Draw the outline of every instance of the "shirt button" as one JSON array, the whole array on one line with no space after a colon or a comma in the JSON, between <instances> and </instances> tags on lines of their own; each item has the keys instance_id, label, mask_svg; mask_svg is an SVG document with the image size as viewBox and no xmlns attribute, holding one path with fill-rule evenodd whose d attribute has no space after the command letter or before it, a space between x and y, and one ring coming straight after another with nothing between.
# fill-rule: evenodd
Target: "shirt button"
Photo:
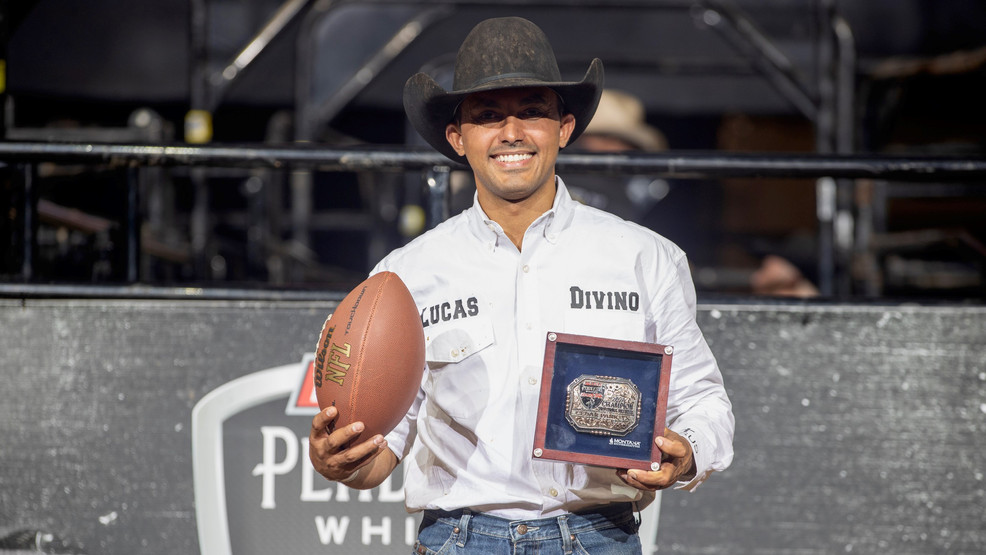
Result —
<instances>
[{"instance_id":1,"label":"shirt button","mask_svg":"<svg viewBox=\"0 0 986 555\"><path fill-rule=\"evenodd\" d=\"M455 358L459 356L459 352L458 350L453 348L452 350L451 348L450 355L454 358Z\"/></svg>"},{"instance_id":2,"label":"shirt button","mask_svg":"<svg viewBox=\"0 0 986 555\"><path fill-rule=\"evenodd\" d=\"M530 385L536 385L538 380L534 377L529 377L528 381Z\"/></svg>"},{"instance_id":3,"label":"shirt button","mask_svg":"<svg viewBox=\"0 0 986 555\"><path fill-rule=\"evenodd\" d=\"M549 490L549 494L553 497L557 497L558 493L558 490L554 488L552 488Z\"/></svg>"},{"instance_id":4,"label":"shirt button","mask_svg":"<svg viewBox=\"0 0 986 555\"><path fill-rule=\"evenodd\" d=\"M524 273L529 273L530 268L528 267L530 266L525 264L522 269Z\"/></svg>"},{"instance_id":5,"label":"shirt button","mask_svg":"<svg viewBox=\"0 0 986 555\"><path fill-rule=\"evenodd\" d=\"M524 524L522 524L517 527L517 532L519 535L523 535L527 533L528 529L528 527Z\"/></svg>"}]
</instances>

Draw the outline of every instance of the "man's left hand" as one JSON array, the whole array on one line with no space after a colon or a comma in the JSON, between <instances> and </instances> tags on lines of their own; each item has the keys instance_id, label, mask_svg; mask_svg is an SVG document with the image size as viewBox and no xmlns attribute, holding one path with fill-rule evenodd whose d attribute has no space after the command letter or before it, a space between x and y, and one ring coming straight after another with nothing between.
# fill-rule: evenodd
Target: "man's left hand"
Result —
<instances>
[{"instance_id":1,"label":"man's left hand","mask_svg":"<svg viewBox=\"0 0 986 555\"><path fill-rule=\"evenodd\" d=\"M653 491L667 488L681 481L688 481L695 477L696 471L691 444L685 438L665 427L664 436L655 437L655 443L663 454L659 471L645 471L637 469L625 470L618 470L617 474L628 484L639 489Z\"/></svg>"}]
</instances>

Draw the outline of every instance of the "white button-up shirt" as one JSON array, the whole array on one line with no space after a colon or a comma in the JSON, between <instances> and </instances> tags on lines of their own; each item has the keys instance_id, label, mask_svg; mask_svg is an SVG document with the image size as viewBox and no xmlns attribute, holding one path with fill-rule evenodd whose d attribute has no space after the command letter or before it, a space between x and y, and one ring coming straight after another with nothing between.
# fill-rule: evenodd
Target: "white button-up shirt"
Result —
<instances>
[{"instance_id":1,"label":"white button-up shirt","mask_svg":"<svg viewBox=\"0 0 986 555\"><path fill-rule=\"evenodd\" d=\"M732 461L733 416L718 366L695 321L695 292L684 253L671 242L650 230L574 201L558 178L553 207L530 225L519 251L496 222L489 219L476 201L472 207L385 257L372 272L387 270L397 273L412 292L425 328L427 365L417 398L403 421L387 438L390 447L404 464L406 503L409 510L469 508L512 520L549 517L611 502L635 501L643 508L654 496L624 484L613 469L533 459L532 455L547 331L674 345L667 415L668 426L691 441L698 473L693 481L678 486L690 489ZM613 304L614 297L630 300Z\"/></svg>"}]
</instances>

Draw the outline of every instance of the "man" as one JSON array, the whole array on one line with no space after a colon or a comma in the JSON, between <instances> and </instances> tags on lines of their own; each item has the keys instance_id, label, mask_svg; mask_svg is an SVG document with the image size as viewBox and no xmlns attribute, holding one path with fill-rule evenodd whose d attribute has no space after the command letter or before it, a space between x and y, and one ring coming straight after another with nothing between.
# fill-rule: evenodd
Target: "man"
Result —
<instances>
[{"instance_id":1,"label":"man","mask_svg":"<svg viewBox=\"0 0 986 555\"><path fill-rule=\"evenodd\" d=\"M601 61L593 60L582 82L562 82L552 48L538 26L517 17L483 21L468 35L458 53L452 92L446 92L425 74L413 75L404 88L405 109L413 125L432 146L453 160L468 162L478 186L474 206L389 255L373 271L393 270L405 281L421 311L425 327L427 368L416 400L400 425L385 438L377 436L355 446L348 443L363 427L358 423L326 433L337 412L329 407L313 419L309 454L315 468L326 477L362 489L378 486L403 460L407 510L424 512L415 553L640 553L633 510L652 502L655 490L675 486L692 490L713 471L725 469L732 457L733 417L717 365L695 322L695 296L683 251L653 232L573 201L554 169L557 153L583 131L597 105L603 81ZM673 345L675 349L668 406L669 429L655 442L665 456L658 471L621 470L538 460L531 457L545 339L548 330ZM572 301L575 291L626 292L640 301L621 311ZM429 310L447 303L456 311Z\"/></svg>"}]
</instances>

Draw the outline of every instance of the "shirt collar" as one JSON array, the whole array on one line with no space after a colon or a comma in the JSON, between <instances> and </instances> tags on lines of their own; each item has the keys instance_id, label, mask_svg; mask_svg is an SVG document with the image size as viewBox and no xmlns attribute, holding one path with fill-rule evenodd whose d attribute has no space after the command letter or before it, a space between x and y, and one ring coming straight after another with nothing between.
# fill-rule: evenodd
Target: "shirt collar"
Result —
<instances>
[{"instance_id":1,"label":"shirt collar","mask_svg":"<svg viewBox=\"0 0 986 555\"><path fill-rule=\"evenodd\" d=\"M577 201L573 200L566 186L561 178L555 175L556 191L552 207L532 223L531 227L540 227L544 238L550 243L556 243L561 233L570 226L573 219ZM500 225L488 217L479 204L478 195L474 193L474 200L472 208L468 211L469 227L473 234L483 242L491 247L496 247L501 240L506 241L506 237Z\"/></svg>"},{"instance_id":2,"label":"shirt collar","mask_svg":"<svg viewBox=\"0 0 986 555\"><path fill-rule=\"evenodd\" d=\"M544 227L544 236L549 242L553 244L557 242L558 238L565 230L569 228L574 218L576 208L579 203L572 198L566 186L561 178L556 175L556 193L552 209L546 212L546 216L550 214L550 218L546 223Z\"/></svg>"}]
</instances>

